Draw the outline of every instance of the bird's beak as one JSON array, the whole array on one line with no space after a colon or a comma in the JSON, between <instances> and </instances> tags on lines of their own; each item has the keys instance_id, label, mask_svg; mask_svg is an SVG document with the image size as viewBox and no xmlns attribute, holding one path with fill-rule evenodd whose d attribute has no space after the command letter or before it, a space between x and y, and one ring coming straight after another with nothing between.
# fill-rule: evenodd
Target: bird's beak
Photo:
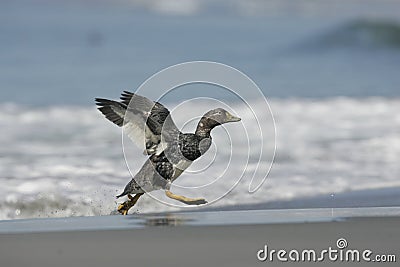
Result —
<instances>
[{"instance_id":1,"label":"bird's beak","mask_svg":"<svg viewBox=\"0 0 400 267\"><path fill-rule=\"evenodd\" d=\"M228 113L227 114L227 122L236 122L241 121L241 118L233 116L232 114Z\"/></svg>"}]
</instances>

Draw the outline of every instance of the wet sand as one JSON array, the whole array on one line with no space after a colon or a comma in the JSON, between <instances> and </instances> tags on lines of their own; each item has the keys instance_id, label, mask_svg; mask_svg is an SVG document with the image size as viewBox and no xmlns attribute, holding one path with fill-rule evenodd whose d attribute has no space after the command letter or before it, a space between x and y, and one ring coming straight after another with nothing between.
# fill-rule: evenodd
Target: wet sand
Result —
<instances>
[{"instance_id":1,"label":"wet sand","mask_svg":"<svg viewBox=\"0 0 400 267\"><path fill-rule=\"evenodd\" d=\"M345 237L349 249L372 250L374 254L394 254L399 261L400 237L399 225L400 221L398 208L371 208L367 209L338 209L335 216L329 216L330 209L263 211L240 211L208 212L144 215L90 217L55 219L38 219L0 222L0 266L176 266L284 266L275 258L273 262L268 261L260 262L257 258L257 252L266 245L271 249L299 250L308 249L322 250L331 247L337 249L336 240ZM324 264L334 265L345 264L352 265L356 263L331 262L327 258ZM301 266L319 265L323 263L296 262ZM397 266L398 263L381 263L385 266Z\"/></svg>"}]
</instances>

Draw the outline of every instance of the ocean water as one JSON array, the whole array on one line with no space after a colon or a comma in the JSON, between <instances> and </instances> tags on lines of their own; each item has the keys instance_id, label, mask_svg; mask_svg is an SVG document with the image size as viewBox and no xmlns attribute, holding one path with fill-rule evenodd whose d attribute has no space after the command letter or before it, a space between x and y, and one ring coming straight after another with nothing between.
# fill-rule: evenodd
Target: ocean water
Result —
<instances>
[{"instance_id":1,"label":"ocean water","mask_svg":"<svg viewBox=\"0 0 400 267\"><path fill-rule=\"evenodd\" d=\"M274 112L277 131L277 152L271 172L259 190L251 194L248 190L250 179L258 160L257 149L253 149L248 163L246 144L242 130L252 126L236 124L226 126L227 132L222 129L214 129L213 136L215 145L205 156L195 163L175 183L174 192L194 196L202 196L211 201L225 195L211 207L245 204L254 204L272 201L283 201L304 197L336 194L348 191L400 187L398 159L400 155L400 100L381 98L356 99L352 98L334 98L321 100L293 99L271 99L270 104ZM117 203L115 197L130 179L122 148L121 130L104 119L94 107L78 107L74 106L26 108L11 104L5 104L0 107L1 129L8 129L1 136L2 151L0 156L1 190L0 214L2 219L32 217L94 215L107 215L115 210ZM130 169L134 173L140 168L146 157L128 139L123 147L129 151L127 157ZM138 204L136 211L145 212L176 210L145 195ZM243 105L232 106L245 122L253 119ZM181 126L187 121L188 113L172 113L176 123ZM248 141L260 140L259 133L255 130L248 130ZM266 172L270 162L266 156L259 166L262 174ZM263 147L264 154L273 151L273 139ZM208 105L192 105L194 111L208 109ZM167 202L160 192L154 196ZM229 194L225 194L237 181L237 185ZM271 133L268 125L263 133ZM244 169L246 174L239 180ZM190 125L184 129L193 130ZM254 109L259 108L254 102Z\"/></svg>"},{"instance_id":2,"label":"ocean water","mask_svg":"<svg viewBox=\"0 0 400 267\"><path fill-rule=\"evenodd\" d=\"M122 90L136 90L149 76L170 65L193 60L210 60L228 64L242 71L255 81L269 101L276 123L276 136L270 114L265 113L265 105L257 97L245 99L260 118L267 118L259 129L247 107L229 95L209 87L188 87L166 96L163 101L173 112L173 119L188 132L193 130L196 121L187 121L202 114L215 104L198 101L185 108L181 102L196 97L214 97L227 103L242 119L242 123L228 125L213 132L214 143L209 152L177 180L173 188L176 193L216 200L210 207L218 207L292 200L306 197L337 194L345 192L376 190L400 187L400 170L398 164L400 157L400 23L398 12L400 5L397 1L340 1L245 1L78 1L0 1L0 184L0 219L94 215L107 215L114 212L117 205L115 197L130 179L129 169L134 174L145 160L141 152L122 137L121 130L104 119L94 106L94 97L117 98ZM185 209L154 201L153 196L173 205L159 191L140 200L135 211L148 212ZM258 184L268 171L276 151L271 171L258 191L250 194L248 189L253 173L258 170L254 182ZM158 98L161 89L155 88L145 93L147 97Z\"/></svg>"}]
</instances>

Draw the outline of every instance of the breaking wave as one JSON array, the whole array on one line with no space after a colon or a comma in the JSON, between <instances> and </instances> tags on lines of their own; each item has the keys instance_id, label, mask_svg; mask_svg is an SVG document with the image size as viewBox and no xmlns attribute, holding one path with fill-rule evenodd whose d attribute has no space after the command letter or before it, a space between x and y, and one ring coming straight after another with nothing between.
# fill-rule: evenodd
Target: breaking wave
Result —
<instances>
[{"instance_id":1,"label":"breaking wave","mask_svg":"<svg viewBox=\"0 0 400 267\"><path fill-rule=\"evenodd\" d=\"M0 126L2 130L0 137L0 219L73 216L107 215L114 212L117 204L115 197L123 188L130 178L122 153L121 130L105 120L94 107L58 106L30 108L13 104L0 104ZM272 171L263 186L254 194L248 194L249 179L244 179L225 197L213 205L220 206L260 203L358 190L400 186L398 161L400 154L400 100L383 98L353 99L349 98L315 99L271 99L270 104L275 116L277 131L277 154ZM218 172L226 168L229 141L224 130L220 129L213 132L218 157L204 172L183 174L178 180L181 185L198 185L199 181L213 182ZM145 195L136 206L136 212L150 212L176 209L160 203ZM232 124L228 130L231 138L237 142L235 154L244 153L247 142ZM200 196L211 198L228 190L224 183L216 182L212 189ZM146 158L132 145L134 168L133 173L140 168ZM244 168L232 157L230 174L233 180L235 173L241 172ZM186 113L172 114L178 125L182 126L188 118ZM248 129L249 139L257 144L260 137L255 130ZM248 115L238 103L234 109L245 122ZM256 162L250 157L248 172L257 167ZM193 105L193 110L207 110L207 106ZM273 145L266 140L265 152L271 151ZM185 188L175 187L177 193L185 194ZM259 105L255 102L251 106L256 110ZM260 168L266 168L268 164L262 163ZM204 163L200 161L194 169ZM264 129L268 133L272 129Z\"/></svg>"},{"instance_id":2,"label":"breaking wave","mask_svg":"<svg viewBox=\"0 0 400 267\"><path fill-rule=\"evenodd\" d=\"M309 43L304 46L310 49L343 48L353 48L376 49L400 49L400 25L397 21L384 20L358 19L339 26L335 29L323 34L322 36L315 38Z\"/></svg>"}]
</instances>

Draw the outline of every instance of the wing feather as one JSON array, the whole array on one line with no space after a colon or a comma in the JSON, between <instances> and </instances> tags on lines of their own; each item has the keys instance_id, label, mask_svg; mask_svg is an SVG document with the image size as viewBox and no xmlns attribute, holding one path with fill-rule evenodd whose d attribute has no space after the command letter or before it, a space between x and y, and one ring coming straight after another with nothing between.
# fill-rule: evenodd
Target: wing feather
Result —
<instances>
[{"instance_id":1,"label":"wing feather","mask_svg":"<svg viewBox=\"0 0 400 267\"><path fill-rule=\"evenodd\" d=\"M144 150L148 155L159 154L168 146L168 142L175 138L179 132L169 113L168 109L158 102L154 102L145 97L126 91L121 94L121 102L100 98L96 98L96 103L99 107L98 108L110 121L123 128L124 131L133 142L140 148Z\"/></svg>"}]
</instances>

